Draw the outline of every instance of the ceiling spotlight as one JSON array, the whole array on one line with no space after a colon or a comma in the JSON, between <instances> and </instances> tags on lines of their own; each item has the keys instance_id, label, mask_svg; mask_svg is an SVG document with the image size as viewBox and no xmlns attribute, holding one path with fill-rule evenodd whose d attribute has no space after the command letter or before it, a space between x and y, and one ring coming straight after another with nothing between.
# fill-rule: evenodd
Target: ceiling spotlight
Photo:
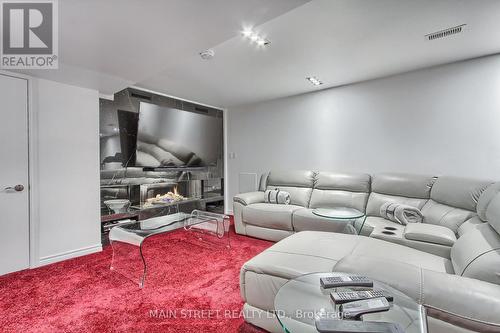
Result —
<instances>
[{"instance_id":1,"label":"ceiling spotlight","mask_svg":"<svg viewBox=\"0 0 500 333\"><path fill-rule=\"evenodd\" d=\"M271 43L267 40L260 38L262 39L259 39L256 41L257 45L262 46L264 46L269 44Z\"/></svg>"},{"instance_id":2,"label":"ceiling spotlight","mask_svg":"<svg viewBox=\"0 0 500 333\"><path fill-rule=\"evenodd\" d=\"M242 36L249 39L253 42L257 44L259 46L266 46L270 44L270 41L262 37L258 34L249 29L246 29L242 31Z\"/></svg>"},{"instance_id":3,"label":"ceiling spotlight","mask_svg":"<svg viewBox=\"0 0 500 333\"><path fill-rule=\"evenodd\" d=\"M305 78L313 84L313 85L318 86L324 83L322 82L315 77L313 76L309 77L307 77Z\"/></svg>"},{"instance_id":4,"label":"ceiling spotlight","mask_svg":"<svg viewBox=\"0 0 500 333\"><path fill-rule=\"evenodd\" d=\"M253 33L254 32L250 29L246 29L242 31L242 35L245 37L250 37Z\"/></svg>"}]
</instances>

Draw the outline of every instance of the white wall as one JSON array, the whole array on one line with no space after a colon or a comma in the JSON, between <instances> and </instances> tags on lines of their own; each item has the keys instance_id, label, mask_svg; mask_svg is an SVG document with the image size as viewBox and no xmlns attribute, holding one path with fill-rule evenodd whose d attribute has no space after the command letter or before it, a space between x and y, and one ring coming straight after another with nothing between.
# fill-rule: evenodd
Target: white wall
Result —
<instances>
[{"instance_id":1,"label":"white wall","mask_svg":"<svg viewBox=\"0 0 500 333\"><path fill-rule=\"evenodd\" d=\"M34 158L32 169L34 173L32 188L35 206L33 220L34 228L35 263L44 264L101 250L100 230L99 177L99 100L97 91L39 79L32 79L32 105L33 113L32 126Z\"/></svg>"},{"instance_id":2,"label":"white wall","mask_svg":"<svg viewBox=\"0 0 500 333\"><path fill-rule=\"evenodd\" d=\"M238 192L238 175L243 172L259 173L274 168L365 172L370 173L395 171L417 173L443 174L500 180L500 55L437 67L342 87L260 103L231 108L228 112L228 162L227 199L231 200L232 196ZM232 158L231 153L235 153L237 158Z\"/></svg>"}]
</instances>

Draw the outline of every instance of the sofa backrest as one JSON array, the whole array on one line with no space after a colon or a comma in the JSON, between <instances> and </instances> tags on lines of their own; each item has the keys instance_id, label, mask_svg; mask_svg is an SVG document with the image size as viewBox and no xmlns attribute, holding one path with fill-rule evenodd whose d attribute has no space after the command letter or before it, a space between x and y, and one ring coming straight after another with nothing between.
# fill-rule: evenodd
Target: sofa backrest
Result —
<instances>
[{"instance_id":1,"label":"sofa backrest","mask_svg":"<svg viewBox=\"0 0 500 333\"><path fill-rule=\"evenodd\" d=\"M279 189L290 193L291 204L306 207L308 207L311 196L312 190L314 183L315 175L314 171L298 170L283 171L279 170L271 170L267 178L266 189L272 189L279 188Z\"/></svg>"},{"instance_id":2,"label":"sofa backrest","mask_svg":"<svg viewBox=\"0 0 500 333\"><path fill-rule=\"evenodd\" d=\"M432 186L436 177L428 175L416 175L408 174L392 173L390 174L378 174L372 176L371 191L368 200L366 211L367 216L374 216L381 217L380 212L381 206L386 202L392 202L409 205L421 209L429 199Z\"/></svg>"},{"instance_id":3,"label":"sofa backrest","mask_svg":"<svg viewBox=\"0 0 500 333\"><path fill-rule=\"evenodd\" d=\"M466 221L476 216L476 209L479 198L483 192L492 182L465 178L446 176L439 176L432 187L430 194L430 200L423 206L421 210L424 217L424 222L426 223L444 226L457 233L460 226Z\"/></svg>"},{"instance_id":4,"label":"sofa backrest","mask_svg":"<svg viewBox=\"0 0 500 333\"><path fill-rule=\"evenodd\" d=\"M309 205L309 208L328 207L351 207L364 212L369 194L371 177L367 174L349 173L317 172L315 177L315 181Z\"/></svg>"},{"instance_id":5,"label":"sofa backrest","mask_svg":"<svg viewBox=\"0 0 500 333\"><path fill-rule=\"evenodd\" d=\"M476 210L477 210L478 218L485 222L487 221L487 214L486 216L487 209L493 198L499 193L500 193L500 182L497 182L487 187L480 196L478 200Z\"/></svg>"},{"instance_id":6,"label":"sofa backrest","mask_svg":"<svg viewBox=\"0 0 500 333\"><path fill-rule=\"evenodd\" d=\"M480 196L477 202L476 209L477 215L469 219L459 226L458 231L458 235L459 237L481 225L487 221L486 212L487 208L491 202L494 196L500 193L500 181L487 187Z\"/></svg>"},{"instance_id":7,"label":"sofa backrest","mask_svg":"<svg viewBox=\"0 0 500 333\"><path fill-rule=\"evenodd\" d=\"M461 236L486 220L486 209L493 196L500 191L500 183L489 186L492 182L458 177L422 175L395 173L378 174L371 176L367 174L321 172L301 170L273 170L261 178L260 190L279 188L290 193L292 204L310 208L339 206L352 207L365 212L367 216L381 217L380 208L386 202L393 202L410 205L421 209L425 223L445 226Z\"/></svg>"},{"instance_id":8,"label":"sofa backrest","mask_svg":"<svg viewBox=\"0 0 500 333\"><path fill-rule=\"evenodd\" d=\"M451 250L451 259L456 274L497 284L500 284L500 193L494 189L485 196L481 196L481 209L486 208L480 215L487 219L487 223L483 223L463 235L456 241Z\"/></svg>"}]
</instances>

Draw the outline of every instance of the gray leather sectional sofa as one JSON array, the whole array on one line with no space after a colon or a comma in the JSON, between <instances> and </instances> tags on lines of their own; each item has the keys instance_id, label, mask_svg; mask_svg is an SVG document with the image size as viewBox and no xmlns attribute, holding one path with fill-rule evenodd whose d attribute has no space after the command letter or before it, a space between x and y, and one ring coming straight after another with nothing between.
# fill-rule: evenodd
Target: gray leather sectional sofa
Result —
<instances>
[{"instance_id":1,"label":"gray leather sectional sofa","mask_svg":"<svg viewBox=\"0 0 500 333\"><path fill-rule=\"evenodd\" d=\"M399 224L383 219L380 214L380 207L388 201L411 205L421 209L425 219L424 223L443 226L460 235L472 225L479 223L475 213L477 200L484 189L493 182L445 176L398 174L379 174L371 176L367 174L341 173L306 171L273 171L261 177L260 191L240 194L234 197L233 208L237 233L274 241L282 239L296 232L308 230L338 232L344 227L344 223L338 223L312 214L312 209L320 207L352 207L366 213L367 217L361 234L368 235L377 227L398 226ZM264 190L277 188L291 193L291 205L278 205L264 203Z\"/></svg>"},{"instance_id":2,"label":"gray leather sectional sofa","mask_svg":"<svg viewBox=\"0 0 500 333\"><path fill-rule=\"evenodd\" d=\"M355 174L341 174L307 171L272 171L261 179L260 190L277 187L291 193L291 205L285 206L265 204L262 191L238 195L234 199L235 226L238 233L271 240L283 239L242 266L240 281L246 320L271 332L281 332L278 322L273 316L275 295L279 288L288 280L307 273L337 271L363 274L386 283L400 290L425 306L428 312L429 331L433 333L450 332L500 332L500 183L443 176L439 177L418 175L392 174L369 175ZM311 212L311 207L351 206L366 212L367 218L360 236L339 233L343 225L314 216ZM380 206L387 201L403 203L420 208L424 216L424 223L404 226L380 218Z\"/></svg>"}]
</instances>

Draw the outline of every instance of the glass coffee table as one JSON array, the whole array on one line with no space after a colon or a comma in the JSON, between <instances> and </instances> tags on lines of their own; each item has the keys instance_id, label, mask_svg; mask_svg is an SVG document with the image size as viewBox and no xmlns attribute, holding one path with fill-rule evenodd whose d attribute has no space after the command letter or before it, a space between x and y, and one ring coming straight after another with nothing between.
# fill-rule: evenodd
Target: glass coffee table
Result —
<instances>
[{"instance_id":1,"label":"glass coffee table","mask_svg":"<svg viewBox=\"0 0 500 333\"><path fill-rule=\"evenodd\" d=\"M274 301L275 313L285 333L317 333L315 323L316 317L324 317L336 320L342 320L342 315L339 310L339 305L335 304L330 296L331 291L365 290L371 288L353 287L323 289L320 284L320 278L334 275L352 275L354 274L336 273L316 273L304 275L287 282L279 289ZM363 315L361 321L371 321L397 323L408 333L427 333L427 325L425 308L407 296L393 288L374 280L374 289L383 289L394 297L389 311Z\"/></svg>"},{"instance_id":2,"label":"glass coffee table","mask_svg":"<svg viewBox=\"0 0 500 333\"><path fill-rule=\"evenodd\" d=\"M352 234L359 234L362 229L366 219L366 214L356 209L347 207L335 207L331 208L316 208L311 212L315 215L331 219L337 221L344 221L346 224L343 233ZM356 229L356 220L363 219L359 230Z\"/></svg>"},{"instance_id":3,"label":"glass coffee table","mask_svg":"<svg viewBox=\"0 0 500 333\"><path fill-rule=\"evenodd\" d=\"M146 259L143 254L143 245L146 239L156 235L168 233L179 230L183 230L193 235L195 239L211 246L218 246L230 248L229 230L230 222L229 216L225 215L195 210L189 214L180 212L172 214L124 224L112 228L109 233L109 238L113 251L113 255L110 269L118 272L129 279L136 280L136 277L130 274L130 271L139 271L139 288L144 286L147 270L147 264Z\"/></svg>"}]
</instances>

